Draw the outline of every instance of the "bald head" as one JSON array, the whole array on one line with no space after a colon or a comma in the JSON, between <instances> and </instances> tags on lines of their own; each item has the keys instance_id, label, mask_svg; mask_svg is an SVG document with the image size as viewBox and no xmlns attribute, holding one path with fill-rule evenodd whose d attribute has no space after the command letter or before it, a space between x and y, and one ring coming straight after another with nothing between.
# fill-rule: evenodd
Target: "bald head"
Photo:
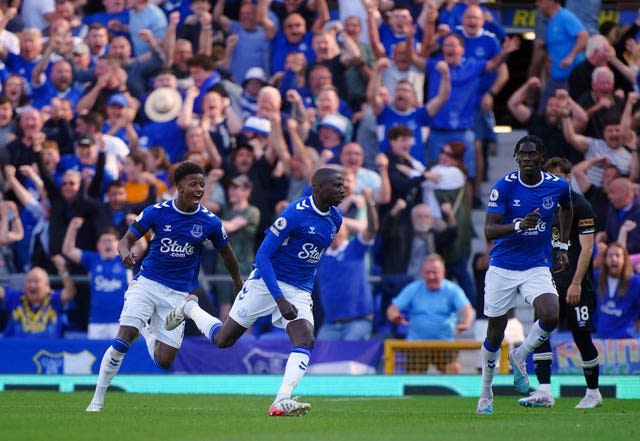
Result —
<instances>
[{"instance_id":1,"label":"bald head","mask_svg":"<svg viewBox=\"0 0 640 441\"><path fill-rule=\"evenodd\" d=\"M338 170L331 168L320 168L313 174L311 182L312 186L313 187L326 185L329 183L333 182L340 173Z\"/></svg>"}]
</instances>

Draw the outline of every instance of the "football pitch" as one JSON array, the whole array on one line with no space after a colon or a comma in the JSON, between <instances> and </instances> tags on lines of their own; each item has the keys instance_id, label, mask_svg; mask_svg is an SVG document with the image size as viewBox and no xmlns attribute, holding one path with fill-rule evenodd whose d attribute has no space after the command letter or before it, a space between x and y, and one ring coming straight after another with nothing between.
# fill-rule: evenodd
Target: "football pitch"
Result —
<instances>
[{"instance_id":1,"label":"football pitch","mask_svg":"<svg viewBox=\"0 0 640 441\"><path fill-rule=\"evenodd\" d=\"M445 396L376 397L308 397L313 410L304 417L270 417L266 415L270 397L256 396L109 393L102 413L88 413L83 411L92 397L88 391L75 393L6 391L0 393L0 440L12 441L29 440L77 441L84 440L134 441L215 440L234 441L275 440L279 441L350 440L376 441L447 440L476 441L510 439L521 441L560 440L640 440L640 400L605 399L603 407L589 410L573 409L579 398L559 398L554 408L522 408L517 403L517 397L496 397L494 405L495 415L478 417L474 412L477 399Z\"/></svg>"}]
</instances>

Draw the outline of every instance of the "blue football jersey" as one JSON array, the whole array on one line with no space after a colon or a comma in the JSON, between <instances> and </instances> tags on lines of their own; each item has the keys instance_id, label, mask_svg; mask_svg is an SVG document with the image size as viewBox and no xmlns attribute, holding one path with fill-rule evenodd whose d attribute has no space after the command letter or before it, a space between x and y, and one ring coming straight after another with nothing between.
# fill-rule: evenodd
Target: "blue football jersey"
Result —
<instances>
[{"instance_id":1,"label":"blue football jersey","mask_svg":"<svg viewBox=\"0 0 640 441\"><path fill-rule=\"evenodd\" d=\"M510 270L520 271L536 267L552 267L552 258L551 235L553 220L553 216L559 205L565 206L571 202L570 186L567 181L551 174L542 172L542 179L538 184L531 186L525 184L520 180L519 172L512 172L496 182L490 194L486 212L503 215L502 224L514 223L521 220L529 213L539 207L540 213L540 218L535 228L519 231L496 239L490 254L490 265Z\"/></svg>"},{"instance_id":2,"label":"blue football jersey","mask_svg":"<svg viewBox=\"0 0 640 441\"><path fill-rule=\"evenodd\" d=\"M91 297L90 304L89 323L117 323L124 303L124 294L133 277L133 272L123 264L121 259L117 257L110 259L102 259L97 252L82 251L81 264L89 273L89 280Z\"/></svg>"},{"instance_id":3,"label":"blue football jersey","mask_svg":"<svg viewBox=\"0 0 640 441\"><path fill-rule=\"evenodd\" d=\"M326 249L332 242L342 223L342 214L333 206L328 212L322 212L314 205L312 196L296 200L287 206L281 214L266 231L266 236L257 253L254 277L262 277L265 283L274 297L279 297L283 295L277 285L276 280L284 282L308 292L312 291L316 269L318 264Z\"/></svg>"},{"instance_id":4,"label":"blue football jersey","mask_svg":"<svg viewBox=\"0 0 640 441\"><path fill-rule=\"evenodd\" d=\"M139 274L149 279L179 291L188 292L195 288L200 265L200 257L205 241L210 240L216 249L224 248L229 240L219 218L201 205L197 211L187 213L179 210L175 205L176 201L172 200L146 207L136 219L136 221L129 229L136 237L140 237L150 229L153 233L148 252L143 261Z\"/></svg>"}]
</instances>

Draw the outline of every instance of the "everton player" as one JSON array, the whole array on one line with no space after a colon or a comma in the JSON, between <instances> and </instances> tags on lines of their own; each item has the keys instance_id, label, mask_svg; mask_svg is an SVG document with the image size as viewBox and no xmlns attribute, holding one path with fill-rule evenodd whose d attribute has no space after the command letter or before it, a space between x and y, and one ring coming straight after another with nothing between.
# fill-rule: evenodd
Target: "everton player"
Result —
<instances>
[{"instance_id":1,"label":"everton player","mask_svg":"<svg viewBox=\"0 0 640 441\"><path fill-rule=\"evenodd\" d=\"M562 271L554 272L553 277L560 296L560 328L568 328L581 355L583 366L583 371L587 386L586 395L575 408L593 408L602 405L602 397L599 391L599 361L598 352L593 342L592 337L595 302L595 290L592 278L592 256L595 232L595 212L587 200L581 195L572 191L573 211L573 222L569 244L569 265ZM518 400L521 405L529 407L551 407L555 404L550 385L552 354L550 342L548 340L535 349L533 357L535 369L540 387L529 396ZM571 169L571 163L565 158L555 157L548 160L544 167L547 172L568 179ZM555 252L558 248L558 223L555 217L552 232L552 242Z\"/></svg>"},{"instance_id":2,"label":"everton player","mask_svg":"<svg viewBox=\"0 0 640 441\"><path fill-rule=\"evenodd\" d=\"M173 176L177 191L175 199L147 207L136 219L118 245L118 253L127 267L134 267L137 259L133 245L150 230L153 234L147 254L142 262L140 272L125 294L125 301L120 318L120 325L118 333L112 344L106 351L101 362L98 380L93 398L86 410L90 412L102 411L106 391L133 342L146 327L149 320L154 341L154 359L157 365L166 369L170 367L182 342L184 326L178 326L170 332L164 329L163 323L172 308L181 303L195 287L200 266L200 255L206 240L210 240L221 256L238 290L242 284L238 263L220 219L200 204L205 188L205 172L199 164L185 161L176 168Z\"/></svg>"},{"instance_id":3,"label":"everton player","mask_svg":"<svg viewBox=\"0 0 640 441\"><path fill-rule=\"evenodd\" d=\"M196 296L189 296L166 317L165 329L173 329L182 324L186 317L191 318L202 332L216 345L222 348L232 346L260 316L271 315L273 324L286 329L293 346L287 362L281 386L269 410L270 416L299 416L308 413L311 407L308 403L301 403L292 397L292 392L305 374L314 342L314 325L311 294L316 268L326 248L330 246L342 222L342 217L336 207L343 200L345 191L341 174L334 169L322 168L315 172L312 178L312 195L292 202L273 223L266 232L266 237L257 251L254 269L239 293L224 324L198 307Z\"/></svg>"},{"instance_id":4,"label":"everton player","mask_svg":"<svg viewBox=\"0 0 640 441\"><path fill-rule=\"evenodd\" d=\"M486 274L484 312L488 319L487 335L481 350L482 388L476 412L480 414L493 414L493 397L492 384L499 352L507 322L509 310L516 306L516 295L520 294L526 302L533 305L537 319L522 344L510 352L509 359L514 375L514 384L519 393L526 394L530 391L525 362L527 355L545 341L558 324L559 304L550 269L552 263L551 252L551 229L553 217L559 205L560 241L558 245L558 268L564 268L567 264L568 239L573 215L570 189L567 181L542 171L544 146L541 140L534 136L525 136L516 143L514 155L520 170L506 175L495 184L490 194L486 212L485 231L486 239L495 241L489 257L489 268Z\"/></svg>"}]
</instances>

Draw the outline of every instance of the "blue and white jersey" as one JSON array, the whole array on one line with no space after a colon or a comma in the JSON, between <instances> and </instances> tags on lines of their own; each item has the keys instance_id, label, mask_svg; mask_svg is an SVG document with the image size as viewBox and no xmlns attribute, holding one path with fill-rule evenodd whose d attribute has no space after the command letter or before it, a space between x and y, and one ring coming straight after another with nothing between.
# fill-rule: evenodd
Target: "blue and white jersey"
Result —
<instances>
[{"instance_id":1,"label":"blue and white jersey","mask_svg":"<svg viewBox=\"0 0 640 441\"><path fill-rule=\"evenodd\" d=\"M317 266L326 249L332 242L342 223L342 215L335 207L331 207L329 211L323 212L316 207L313 201L313 197L309 196L292 202L281 214L266 231L266 237L257 251L254 277L261 277L275 299L281 297L282 293L276 281L281 281L311 293Z\"/></svg>"},{"instance_id":2,"label":"blue and white jersey","mask_svg":"<svg viewBox=\"0 0 640 441\"><path fill-rule=\"evenodd\" d=\"M551 174L542 172L540 182L532 186L525 184L521 181L519 172L512 172L496 182L490 194L486 212L502 215L502 224L514 223L523 220L526 215L539 207L540 217L535 228L514 232L508 235L496 239L490 254L490 265L504 269L520 271L536 267L552 267L551 244L551 237L553 217L558 205L567 206L571 200L570 187L567 181Z\"/></svg>"},{"instance_id":3,"label":"blue and white jersey","mask_svg":"<svg viewBox=\"0 0 640 441\"><path fill-rule=\"evenodd\" d=\"M200 265L200 257L205 241L210 240L216 249L222 249L229 241L228 237L219 218L204 207L200 205L196 211L188 213L180 210L175 206L175 199L147 207L143 211L128 230L138 238L150 230L154 232L149 246L149 250L143 261L139 274L149 279L179 291L188 292L195 288Z\"/></svg>"},{"instance_id":4,"label":"blue and white jersey","mask_svg":"<svg viewBox=\"0 0 640 441\"><path fill-rule=\"evenodd\" d=\"M89 273L89 281L91 297L90 304L89 323L93 324L108 323L117 323L124 304L124 295L133 277L133 271L125 266L118 256L111 259L102 259L97 252L83 251L81 257L81 264Z\"/></svg>"}]
</instances>

